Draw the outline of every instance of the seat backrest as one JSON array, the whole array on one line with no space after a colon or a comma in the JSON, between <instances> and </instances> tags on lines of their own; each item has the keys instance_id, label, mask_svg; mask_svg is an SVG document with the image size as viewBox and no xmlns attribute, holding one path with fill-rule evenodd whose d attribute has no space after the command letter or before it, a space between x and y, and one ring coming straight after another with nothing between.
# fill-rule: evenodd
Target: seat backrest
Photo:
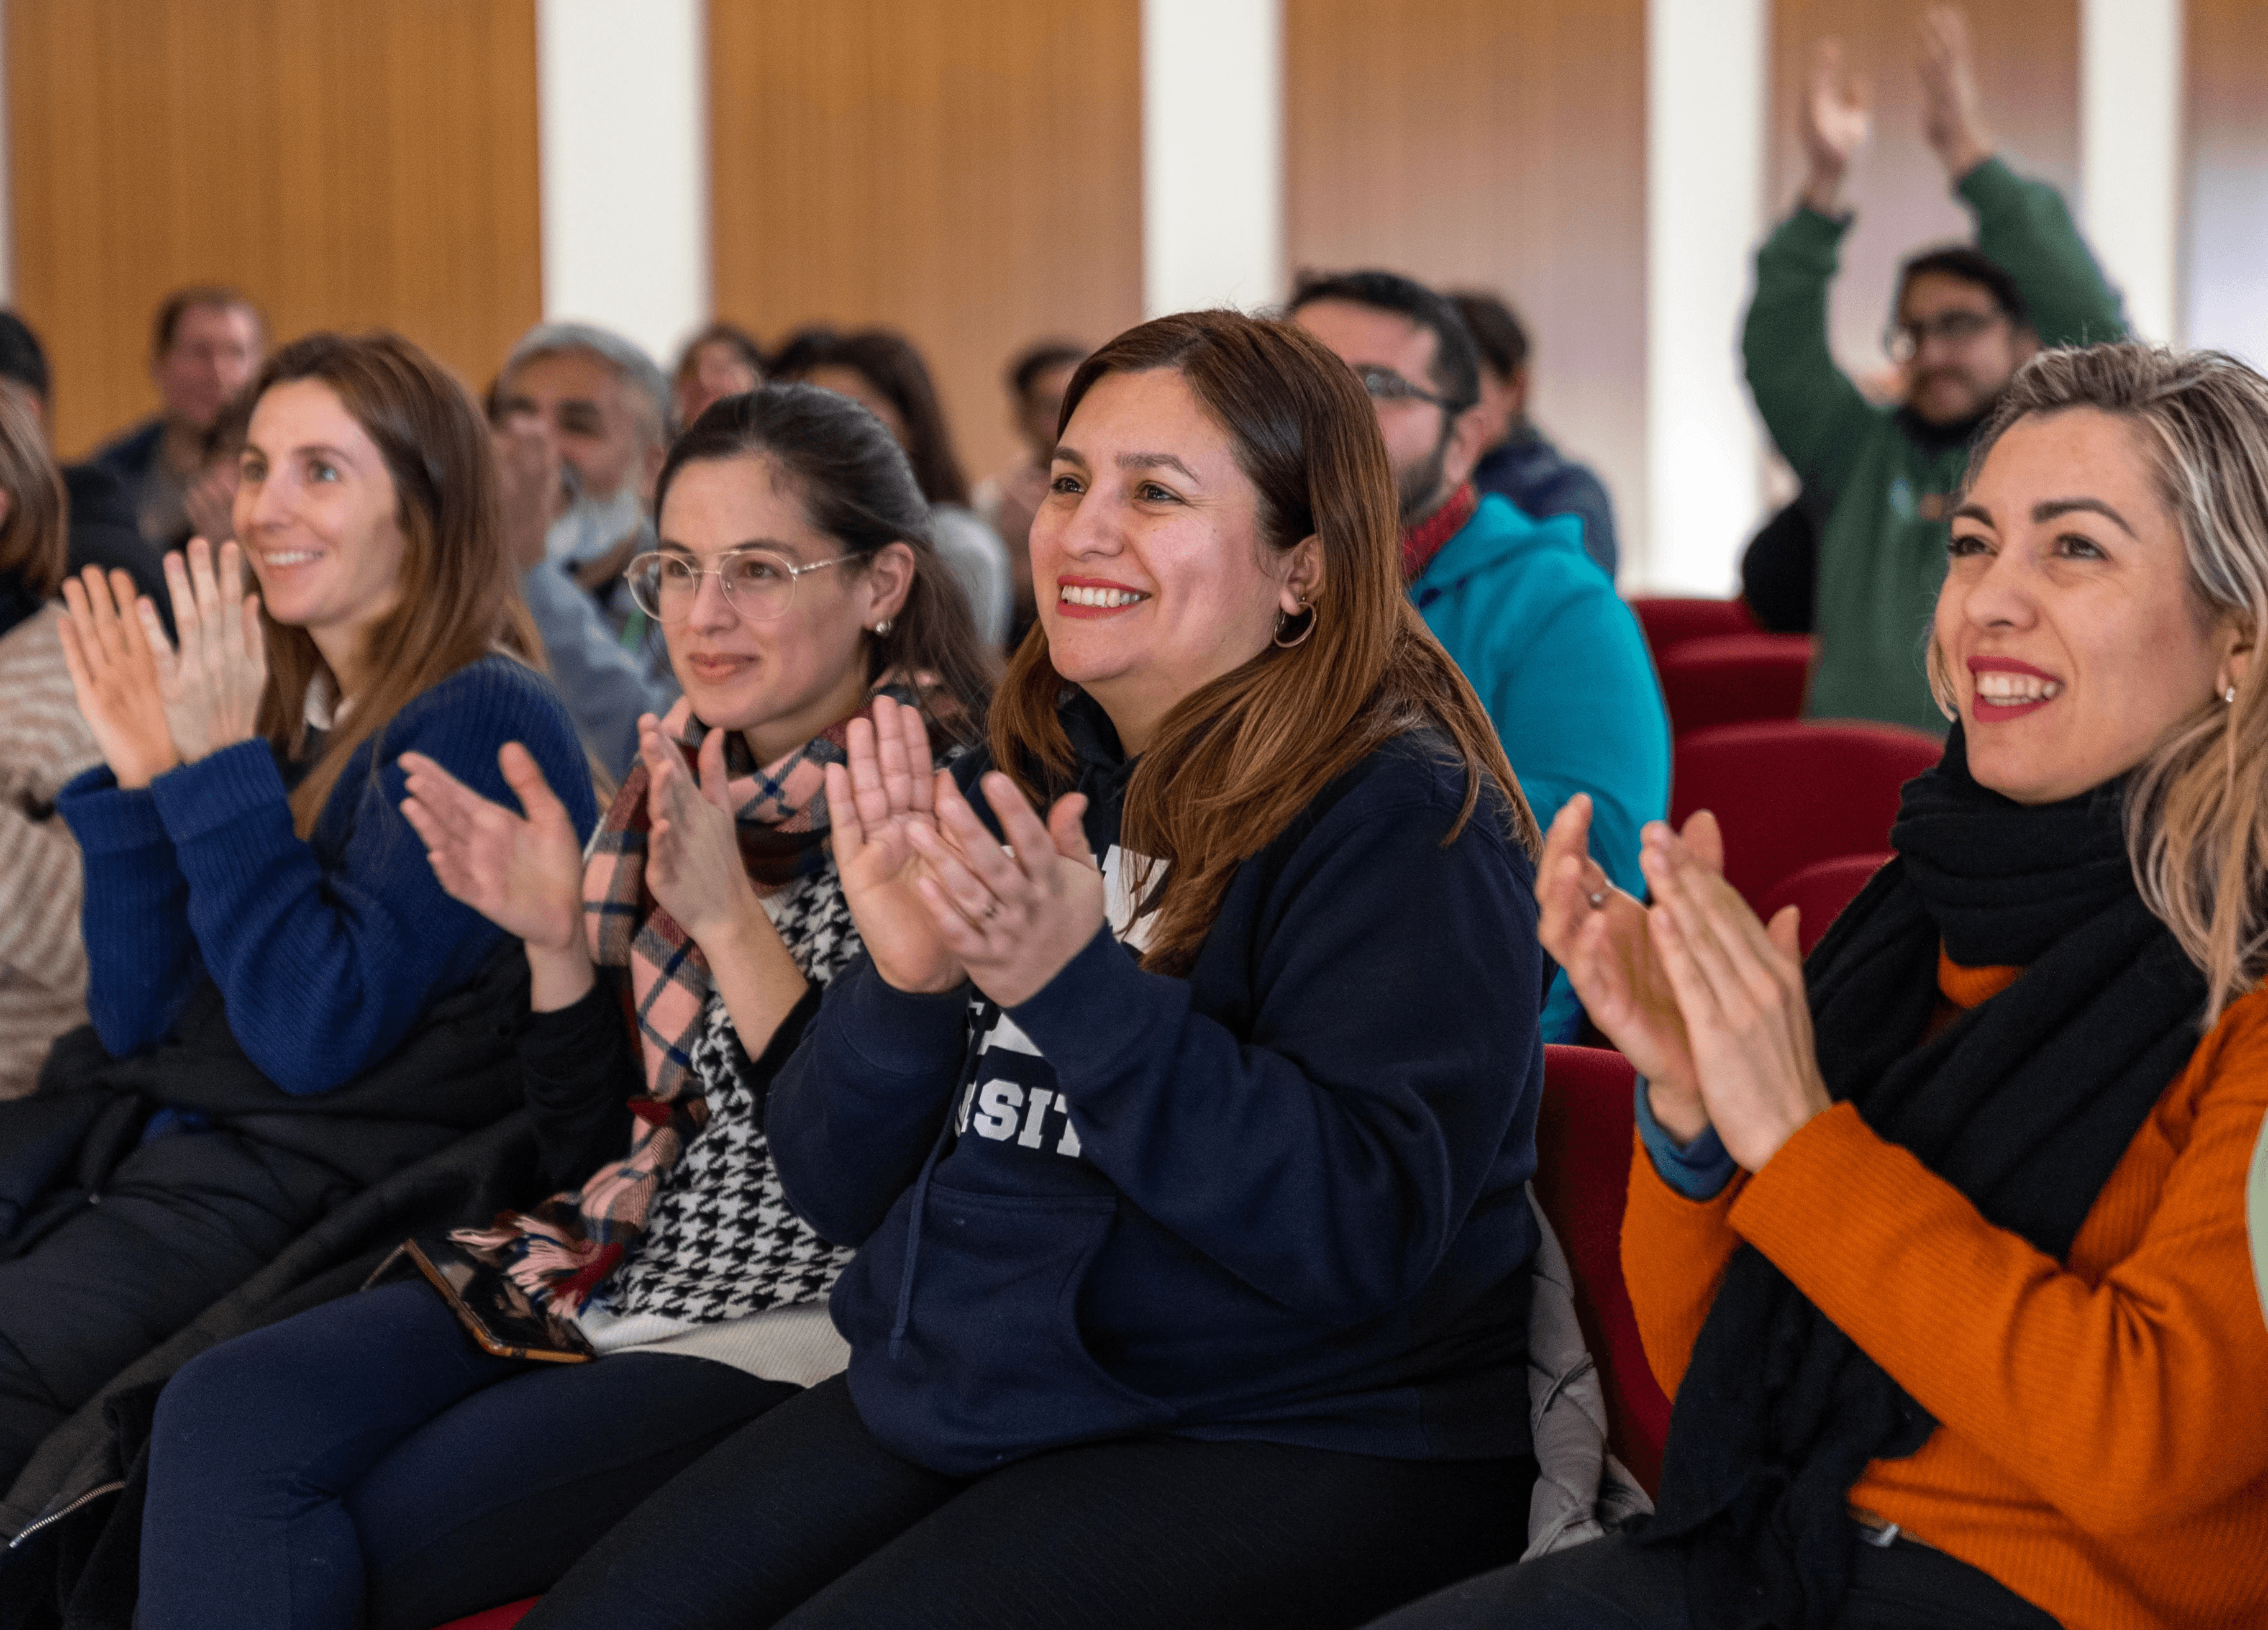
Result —
<instances>
[{"instance_id":1,"label":"seat backrest","mask_svg":"<svg viewBox=\"0 0 2268 1630\"><path fill-rule=\"evenodd\" d=\"M1814 646L1809 636L1756 632L1688 639L1657 657L1657 667L1675 735L1751 720L1793 719L1800 715Z\"/></svg>"},{"instance_id":2,"label":"seat backrest","mask_svg":"<svg viewBox=\"0 0 2268 1630\"><path fill-rule=\"evenodd\" d=\"M1639 620L1650 648L1657 660L1680 645L1696 638L1753 633L1762 631L1745 603L1740 601L1690 597L1639 595L1630 598L1629 603Z\"/></svg>"},{"instance_id":3,"label":"seat backrest","mask_svg":"<svg viewBox=\"0 0 2268 1630\"><path fill-rule=\"evenodd\" d=\"M1633 1150L1635 1073L1618 1051L1568 1046L1546 1046L1545 1081L1537 1127L1538 1169L1534 1183L1536 1198L1567 1255L1584 1338L1602 1377L1609 1414L1610 1445L1650 1494L1656 1491L1671 1411L1644 1353L1621 1267L1620 1235Z\"/></svg>"},{"instance_id":4,"label":"seat backrest","mask_svg":"<svg viewBox=\"0 0 2268 1630\"><path fill-rule=\"evenodd\" d=\"M531 1597L521 1601L481 1612L439 1626L439 1630L510 1630L537 1604L540 1598Z\"/></svg>"},{"instance_id":5,"label":"seat backrest","mask_svg":"<svg viewBox=\"0 0 2268 1630\"><path fill-rule=\"evenodd\" d=\"M1885 852L1838 857L1808 865L1776 883L1756 909L1765 921L1791 904L1800 907L1799 941L1801 952L1808 955L1843 910L1891 854Z\"/></svg>"},{"instance_id":6,"label":"seat backrest","mask_svg":"<svg viewBox=\"0 0 2268 1630\"><path fill-rule=\"evenodd\" d=\"M1903 784L1939 762L1943 743L1921 733L1889 725L1790 720L1727 726L1677 739L1671 802L1671 821L1679 827L1697 808L1712 809L1724 830L1726 877L1752 906L1760 906L1778 882L1815 861L1886 851Z\"/></svg>"}]
</instances>

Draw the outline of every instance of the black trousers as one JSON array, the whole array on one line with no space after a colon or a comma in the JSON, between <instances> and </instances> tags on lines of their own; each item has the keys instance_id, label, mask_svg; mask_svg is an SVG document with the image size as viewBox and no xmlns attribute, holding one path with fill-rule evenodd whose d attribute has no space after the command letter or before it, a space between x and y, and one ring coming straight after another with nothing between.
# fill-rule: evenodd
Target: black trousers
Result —
<instances>
[{"instance_id":1,"label":"black trousers","mask_svg":"<svg viewBox=\"0 0 2268 1630\"><path fill-rule=\"evenodd\" d=\"M771 1409L674 1479L608 1534L522 1623L525 1630L791 1626L907 1630L1189 1630L1350 1627L1445 1583L1509 1561L1522 1549L1534 1461L1410 1462L1256 1442L1133 1440L1057 1449L968 1480L946 1477L895 1457L870 1436L840 1376Z\"/></svg>"},{"instance_id":2,"label":"black trousers","mask_svg":"<svg viewBox=\"0 0 2268 1630\"><path fill-rule=\"evenodd\" d=\"M1672 1548L1648 1549L1612 1538L1466 1581L1375 1622L1374 1630L1691 1630L1683 1556ZM1884 1549L1863 1544L1856 1548L1853 1582L1835 1625L1837 1630L2057 1630L2055 1619L1974 1567L1925 1545L1904 1540Z\"/></svg>"}]
</instances>

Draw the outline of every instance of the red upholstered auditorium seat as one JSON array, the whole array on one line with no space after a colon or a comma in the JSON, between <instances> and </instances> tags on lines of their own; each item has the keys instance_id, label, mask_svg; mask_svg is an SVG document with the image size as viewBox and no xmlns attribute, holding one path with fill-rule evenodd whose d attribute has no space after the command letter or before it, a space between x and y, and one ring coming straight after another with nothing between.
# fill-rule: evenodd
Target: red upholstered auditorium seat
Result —
<instances>
[{"instance_id":1,"label":"red upholstered auditorium seat","mask_svg":"<svg viewBox=\"0 0 2268 1630\"><path fill-rule=\"evenodd\" d=\"M1601 1374L1609 1413L1610 1446L1650 1494L1656 1492L1671 1410L1647 1363L1622 1274L1618 1240L1628 1187L1634 1140L1634 1071L1626 1058L1610 1050L1547 1045L1545 1081L1537 1128L1536 1196L1568 1258L1585 1339Z\"/></svg>"},{"instance_id":2,"label":"red upholstered auditorium seat","mask_svg":"<svg viewBox=\"0 0 2268 1630\"><path fill-rule=\"evenodd\" d=\"M1628 601L1639 619L1650 648L1657 661L1676 646L1696 638L1747 634L1762 631L1742 601L1668 596L1635 596Z\"/></svg>"},{"instance_id":3,"label":"red upholstered auditorium seat","mask_svg":"<svg viewBox=\"0 0 2268 1630\"><path fill-rule=\"evenodd\" d=\"M437 1630L508 1630L536 1605L540 1598L532 1597L522 1601L478 1612L439 1626Z\"/></svg>"},{"instance_id":4,"label":"red upholstered auditorium seat","mask_svg":"<svg viewBox=\"0 0 2268 1630\"><path fill-rule=\"evenodd\" d=\"M1807 956L1837 916L1891 854L1884 852L1837 857L1808 865L1774 885L1758 907L1758 914L1767 921L1787 904L1800 907L1799 943Z\"/></svg>"},{"instance_id":5,"label":"red upholstered auditorium seat","mask_svg":"<svg viewBox=\"0 0 2268 1630\"><path fill-rule=\"evenodd\" d=\"M1886 851L1902 784L1937 763L1943 744L1918 732L1889 725L1788 720L1731 725L1677 739L1670 817L1680 828L1691 812L1706 808L1717 814L1725 836L1726 877L1752 905L1760 906L1777 883L1816 861Z\"/></svg>"},{"instance_id":6,"label":"red upholstered auditorium seat","mask_svg":"<svg viewBox=\"0 0 2268 1630\"><path fill-rule=\"evenodd\" d=\"M1810 637L1755 632L1687 639L1665 653L1657 650L1655 660L1675 736L1719 726L1756 720L1794 719L1800 714L1813 651Z\"/></svg>"}]
</instances>

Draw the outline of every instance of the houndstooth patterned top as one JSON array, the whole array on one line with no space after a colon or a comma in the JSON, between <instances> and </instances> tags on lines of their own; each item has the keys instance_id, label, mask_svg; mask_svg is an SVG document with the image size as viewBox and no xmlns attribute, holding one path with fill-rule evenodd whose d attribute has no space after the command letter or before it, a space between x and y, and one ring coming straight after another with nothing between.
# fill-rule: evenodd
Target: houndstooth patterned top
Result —
<instances>
[{"instance_id":1,"label":"houndstooth patterned top","mask_svg":"<svg viewBox=\"0 0 2268 1630\"><path fill-rule=\"evenodd\" d=\"M769 1082L761 1081L720 997L711 997L691 1048L691 1071L706 1102L708 1123L670 1172L640 1238L609 1282L608 1300L617 1316L651 1314L689 1324L714 1323L823 1299L853 1252L823 1242L793 1214L782 1187L762 1126ZM763 901L789 953L814 985L824 987L863 950L832 864Z\"/></svg>"}]
</instances>

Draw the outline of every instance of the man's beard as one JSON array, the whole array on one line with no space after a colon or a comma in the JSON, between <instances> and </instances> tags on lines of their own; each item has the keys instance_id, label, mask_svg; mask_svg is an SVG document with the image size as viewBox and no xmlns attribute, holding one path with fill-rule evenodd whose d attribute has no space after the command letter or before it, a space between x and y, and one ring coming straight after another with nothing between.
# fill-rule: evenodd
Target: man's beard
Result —
<instances>
[{"instance_id":1,"label":"man's beard","mask_svg":"<svg viewBox=\"0 0 2268 1630\"><path fill-rule=\"evenodd\" d=\"M642 528L646 516L636 489L626 483L616 493L604 499L584 494L552 524L547 534L547 557L571 569L603 557L626 538Z\"/></svg>"},{"instance_id":2,"label":"man's beard","mask_svg":"<svg viewBox=\"0 0 2268 1630\"><path fill-rule=\"evenodd\" d=\"M1453 426L1447 424L1431 455L1421 463L1405 468L1397 476L1398 517L1400 524L1406 530L1435 507L1441 495L1440 490Z\"/></svg>"}]
</instances>

